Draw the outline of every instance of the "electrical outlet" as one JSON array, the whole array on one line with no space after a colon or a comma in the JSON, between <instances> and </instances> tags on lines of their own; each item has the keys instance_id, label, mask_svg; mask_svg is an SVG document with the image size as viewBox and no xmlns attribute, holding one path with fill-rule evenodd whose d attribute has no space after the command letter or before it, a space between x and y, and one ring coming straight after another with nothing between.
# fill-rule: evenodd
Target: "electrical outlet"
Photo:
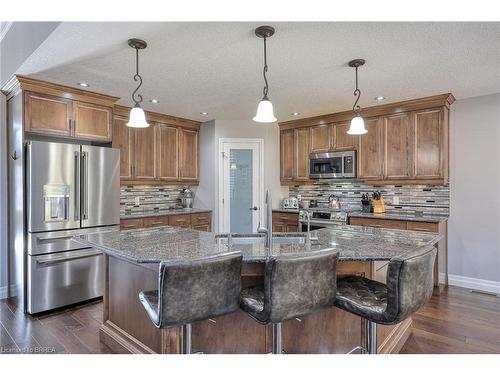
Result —
<instances>
[{"instance_id":1,"label":"electrical outlet","mask_svg":"<svg viewBox=\"0 0 500 375\"><path fill-rule=\"evenodd\" d=\"M395 205L399 205L399 196L393 196L393 204Z\"/></svg>"},{"instance_id":2,"label":"electrical outlet","mask_svg":"<svg viewBox=\"0 0 500 375\"><path fill-rule=\"evenodd\" d=\"M140 203L140 197L135 197L135 205L139 205Z\"/></svg>"}]
</instances>

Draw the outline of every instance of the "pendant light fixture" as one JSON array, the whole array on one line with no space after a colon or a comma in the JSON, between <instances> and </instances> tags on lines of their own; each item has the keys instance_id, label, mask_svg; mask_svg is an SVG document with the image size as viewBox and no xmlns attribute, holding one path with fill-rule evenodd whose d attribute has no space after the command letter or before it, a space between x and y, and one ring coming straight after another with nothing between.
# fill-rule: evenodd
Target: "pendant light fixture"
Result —
<instances>
[{"instance_id":1,"label":"pendant light fixture","mask_svg":"<svg viewBox=\"0 0 500 375\"><path fill-rule=\"evenodd\" d=\"M358 87L358 67L365 65L365 60L361 59L356 59L349 62L348 65L355 68L356 80L355 78L356 87L353 95L357 97L353 107L354 116L351 121L350 126L346 134L355 135L360 135L368 133L365 128L364 121L360 114L361 107L357 104L360 98L361 92Z\"/></svg>"},{"instance_id":2,"label":"pendant light fixture","mask_svg":"<svg viewBox=\"0 0 500 375\"><path fill-rule=\"evenodd\" d=\"M147 48L147 44L145 41L138 39L128 39L128 45L136 50L136 72L133 78L135 82L139 82L137 87L132 94L132 98L135 103L134 107L130 110L129 120L126 125L130 127L137 128L141 128L150 127L146 120L144 111L140 105L143 99L142 95L138 94L137 93L143 82L141 77L139 73L139 50Z\"/></svg>"},{"instance_id":3,"label":"pendant light fixture","mask_svg":"<svg viewBox=\"0 0 500 375\"><path fill-rule=\"evenodd\" d=\"M263 97L258 106L256 114L252 121L264 123L269 123L276 122L278 118L274 117L273 106L271 102L268 97L268 90L269 88L267 79L266 74L268 70L267 61L267 57L266 42L267 38L271 37L275 33L275 29L270 26L259 26L255 31L256 36L263 38L264 42L264 66L263 73L265 85L263 91Z\"/></svg>"}]
</instances>

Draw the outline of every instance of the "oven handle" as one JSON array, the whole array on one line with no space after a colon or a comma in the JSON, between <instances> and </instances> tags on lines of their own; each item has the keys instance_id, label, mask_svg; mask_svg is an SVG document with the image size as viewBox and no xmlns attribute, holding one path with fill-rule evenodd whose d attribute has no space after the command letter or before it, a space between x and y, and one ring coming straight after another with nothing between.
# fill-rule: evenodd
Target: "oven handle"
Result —
<instances>
[{"instance_id":1,"label":"oven handle","mask_svg":"<svg viewBox=\"0 0 500 375\"><path fill-rule=\"evenodd\" d=\"M75 255L67 257L65 256L52 257L48 259L37 259L37 264L42 266L46 266L59 263L80 259L97 256L102 255L102 253L98 251L94 250L88 250L90 251L80 252Z\"/></svg>"},{"instance_id":2,"label":"oven handle","mask_svg":"<svg viewBox=\"0 0 500 375\"><path fill-rule=\"evenodd\" d=\"M344 224L346 223L343 221L337 221L333 220L326 222L325 221L321 221L311 220L310 223L311 224L327 226L334 226ZM300 223L303 224L307 224L307 221L302 221L301 219Z\"/></svg>"}]
</instances>

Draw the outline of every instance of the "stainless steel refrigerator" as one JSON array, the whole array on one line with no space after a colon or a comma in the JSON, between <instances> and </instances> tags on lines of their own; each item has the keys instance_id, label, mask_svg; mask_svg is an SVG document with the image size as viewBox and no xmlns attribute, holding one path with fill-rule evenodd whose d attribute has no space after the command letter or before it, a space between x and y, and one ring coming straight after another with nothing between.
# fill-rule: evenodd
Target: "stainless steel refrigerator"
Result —
<instances>
[{"instance_id":1,"label":"stainless steel refrigerator","mask_svg":"<svg viewBox=\"0 0 500 375\"><path fill-rule=\"evenodd\" d=\"M26 148L26 247L25 272L26 311L32 314L102 296L103 292L103 257L101 252L77 244L70 239L76 235L91 232L117 229L119 224L119 196L120 192L119 169L119 150L107 147L35 141L28 141Z\"/></svg>"}]
</instances>

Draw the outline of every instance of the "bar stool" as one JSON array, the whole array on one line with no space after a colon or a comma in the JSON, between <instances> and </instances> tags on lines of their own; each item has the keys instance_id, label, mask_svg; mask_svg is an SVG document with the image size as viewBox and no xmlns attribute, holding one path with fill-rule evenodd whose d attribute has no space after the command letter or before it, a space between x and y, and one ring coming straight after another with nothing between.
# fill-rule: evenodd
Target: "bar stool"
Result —
<instances>
[{"instance_id":1,"label":"bar stool","mask_svg":"<svg viewBox=\"0 0 500 375\"><path fill-rule=\"evenodd\" d=\"M337 280L337 297L335 301L335 306L365 319L367 331L365 347L356 347L348 353L360 349L363 353L377 354L377 335L376 324L393 325L403 321L426 303L430 298L433 292L433 275L436 250L433 246L429 246L394 257L389 261L386 284L358 276L350 276L342 277Z\"/></svg>"},{"instance_id":2,"label":"bar stool","mask_svg":"<svg viewBox=\"0 0 500 375\"><path fill-rule=\"evenodd\" d=\"M241 287L241 276L242 256L240 252L232 252L194 260L182 260L161 262L159 268L159 277L158 290L144 291L139 292L139 299L154 325L159 328L168 328L183 325L183 354L191 354L191 323L212 318L238 310Z\"/></svg>"},{"instance_id":3,"label":"bar stool","mask_svg":"<svg viewBox=\"0 0 500 375\"><path fill-rule=\"evenodd\" d=\"M271 323L273 328L273 354L283 354L282 331L282 321L306 315L320 309L333 307L336 293L336 269L338 258L338 252L332 250L324 251L305 254L293 254L274 257L266 261L264 279L264 284L243 289L241 293L240 308L246 312L259 323L265 325Z\"/></svg>"}]
</instances>

